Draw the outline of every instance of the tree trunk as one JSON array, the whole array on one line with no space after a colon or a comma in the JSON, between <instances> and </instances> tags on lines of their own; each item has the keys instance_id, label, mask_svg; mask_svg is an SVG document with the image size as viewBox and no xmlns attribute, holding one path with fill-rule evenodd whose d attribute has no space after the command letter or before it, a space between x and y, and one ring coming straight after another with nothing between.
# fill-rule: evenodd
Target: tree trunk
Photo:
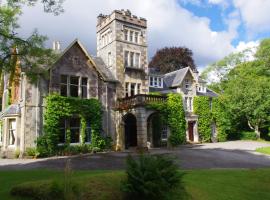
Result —
<instances>
[{"instance_id":1,"label":"tree trunk","mask_svg":"<svg viewBox=\"0 0 270 200\"><path fill-rule=\"evenodd\" d=\"M255 126L255 131L257 139L261 138L260 137L260 131L258 125Z\"/></svg>"}]
</instances>

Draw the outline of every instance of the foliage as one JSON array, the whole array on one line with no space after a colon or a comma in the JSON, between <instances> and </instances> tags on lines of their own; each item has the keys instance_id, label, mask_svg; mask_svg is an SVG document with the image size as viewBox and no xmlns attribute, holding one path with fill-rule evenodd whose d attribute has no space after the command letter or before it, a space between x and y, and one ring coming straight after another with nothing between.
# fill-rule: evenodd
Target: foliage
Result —
<instances>
[{"instance_id":1,"label":"foliage","mask_svg":"<svg viewBox=\"0 0 270 200\"><path fill-rule=\"evenodd\" d=\"M13 80L16 67L19 63L26 73L27 77L33 82L37 80L40 75L46 76L46 71L44 70L44 66L51 66L57 57L51 49L45 49L44 42L48 39L44 36L39 35L37 31L34 31L27 39L19 37L16 32L20 26L19 27L18 21L18 17L21 13L20 7L15 3L20 1L10 1L10 3L2 6L0 6L0 39L1 43L0 52L0 75L4 72L8 72L11 74L10 78L10 82L14 81Z\"/></svg>"},{"instance_id":2,"label":"foliage","mask_svg":"<svg viewBox=\"0 0 270 200\"><path fill-rule=\"evenodd\" d=\"M15 158L19 158L20 154L20 150L18 149L16 149L15 152Z\"/></svg>"},{"instance_id":3,"label":"foliage","mask_svg":"<svg viewBox=\"0 0 270 200\"><path fill-rule=\"evenodd\" d=\"M39 153L36 148L33 148L29 147L27 148L26 149L26 156L30 156L35 158L39 156Z\"/></svg>"},{"instance_id":4,"label":"foliage","mask_svg":"<svg viewBox=\"0 0 270 200\"><path fill-rule=\"evenodd\" d=\"M157 51L156 53L149 64L149 67L156 68L162 73L166 73L190 66L193 70L197 70L194 61L192 57L193 55L192 51L190 49L183 47L173 47L169 48L167 47Z\"/></svg>"},{"instance_id":5,"label":"foliage","mask_svg":"<svg viewBox=\"0 0 270 200\"><path fill-rule=\"evenodd\" d=\"M211 141L211 129L212 119L212 115L210 107L210 101L209 97L203 96L196 96L193 103L194 105L194 113L198 115L198 131L202 142L207 142Z\"/></svg>"},{"instance_id":6,"label":"foliage","mask_svg":"<svg viewBox=\"0 0 270 200\"><path fill-rule=\"evenodd\" d=\"M66 118L70 118L75 115L79 116L82 119L83 123L85 118L91 122L91 137L92 147L102 148L106 146L105 141L100 135L101 131L101 126L102 116L101 105L99 101L95 99L83 99L68 97L64 97L57 94L52 94L46 97L46 111L44 116L45 120L44 126L45 132L43 136L39 138L37 142L38 149L42 155L46 146L49 155L53 154L57 151L59 138L60 136L60 132L59 127L60 119ZM67 145L69 145L69 141L67 137Z\"/></svg>"},{"instance_id":7,"label":"foliage","mask_svg":"<svg viewBox=\"0 0 270 200\"><path fill-rule=\"evenodd\" d=\"M185 142L186 132L186 125L185 114L183 104L182 96L179 94L168 94L166 103L152 103L148 105L148 107L159 111L161 115L164 124L167 124L170 130L170 132L169 141L172 146L176 146Z\"/></svg>"},{"instance_id":8,"label":"foliage","mask_svg":"<svg viewBox=\"0 0 270 200\"><path fill-rule=\"evenodd\" d=\"M138 160L136 160L130 156L127 159L127 170L126 168L127 180L123 184L123 191L126 192L128 199L140 199L145 200L164 199L169 191L176 186L180 181L180 174L177 166L172 159L167 157L161 156L145 155L141 154Z\"/></svg>"},{"instance_id":9,"label":"foliage","mask_svg":"<svg viewBox=\"0 0 270 200\"><path fill-rule=\"evenodd\" d=\"M254 132L250 131L242 131L240 134L240 139L243 140L256 140L257 138L256 133L253 131Z\"/></svg>"},{"instance_id":10,"label":"foliage","mask_svg":"<svg viewBox=\"0 0 270 200\"><path fill-rule=\"evenodd\" d=\"M224 102L224 100L222 96L218 96L220 97L214 98L212 100L212 117L217 127L217 133L218 141L225 141L228 139L228 135L232 132L231 127L232 126L231 117L230 113L226 110L226 106Z\"/></svg>"}]
</instances>

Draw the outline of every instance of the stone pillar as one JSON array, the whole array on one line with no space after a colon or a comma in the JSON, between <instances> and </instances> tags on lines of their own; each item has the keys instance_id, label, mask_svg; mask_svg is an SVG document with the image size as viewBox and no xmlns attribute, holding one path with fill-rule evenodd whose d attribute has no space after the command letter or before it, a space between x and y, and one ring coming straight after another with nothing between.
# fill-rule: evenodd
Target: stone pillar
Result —
<instances>
[{"instance_id":1,"label":"stone pillar","mask_svg":"<svg viewBox=\"0 0 270 200\"><path fill-rule=\"evenodd\" d=\"M147 147L147 126L146 111L144 107L138 107L137 109L136 107L136 111L137 127L137 145L140 149L141 148Z\"/></svg>"},{"instance_id":2,"label":"stone pillar","mask_svg":"<svg viewBox=\"0 0 270 200\"><path fill-rule=\"evenodd\" d=\"M116 151L120 151L124 149L124 125L122 119L122 114L120 112L116 112L115 122L116 126L115 125L116 129L116 135L115 140L116 138L115 145L116 143L115 148Z\"/></svg>"}]
</instances>

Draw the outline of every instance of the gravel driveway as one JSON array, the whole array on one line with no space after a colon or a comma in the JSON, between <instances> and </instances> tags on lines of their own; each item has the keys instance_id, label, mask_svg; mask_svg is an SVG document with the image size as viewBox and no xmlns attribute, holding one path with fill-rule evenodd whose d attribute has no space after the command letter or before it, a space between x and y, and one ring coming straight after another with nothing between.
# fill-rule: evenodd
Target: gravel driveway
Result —
<instances>
[{"instance_id":1,"label":"gravel driveway","mask_svg":"<svg viewBox=\"0 0 270 200\"><path fill-rule=\"evenodd\" d=\"M255 149L261 147L270 146L270 143L238 141L231 141L233 142L199 144L193 145L184 145L173 150L165 149L154 149L150 150L150 154L165 154L174 156L180 167L184 169L198 169L221 168L259 168L270 167L270 156L265 155L255 152ZM111 152L109 153L103 153L83 155L68 157L58 157L43 159L32 160L18 159L0 159L0 170L5 170L36 169L40 168L53 169L63 169L67 160L70 159L73 168L81 170L90 169L97 170L106 169L110 170L115 169L125 169L125 158L130 153L136 155L134 152Z\"/></svg>"}]
</instances>

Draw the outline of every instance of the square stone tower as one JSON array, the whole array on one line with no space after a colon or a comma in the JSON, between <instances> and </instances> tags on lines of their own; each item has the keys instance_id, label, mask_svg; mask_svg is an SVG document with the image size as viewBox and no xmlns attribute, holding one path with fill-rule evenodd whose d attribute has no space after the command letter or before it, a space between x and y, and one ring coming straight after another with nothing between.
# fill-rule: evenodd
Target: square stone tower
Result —
<instances>
[{"instance_id":1,"label":"square stone tower","mask_svg":"<svg viewBox=\"0 0 270 200\"><path fill-rule=\"evenodd\" d=\"M147 40L147 23L146 19L137 17L137 16L131 14L130 10L115 10L109 15L100 14L98 17L97 26L97 56L102 58L108 67L119 81L120 83L117 92L117 97L121 98L138 94L144 94L148 93L148 75Z\"/></svg>"}]
</instances>

